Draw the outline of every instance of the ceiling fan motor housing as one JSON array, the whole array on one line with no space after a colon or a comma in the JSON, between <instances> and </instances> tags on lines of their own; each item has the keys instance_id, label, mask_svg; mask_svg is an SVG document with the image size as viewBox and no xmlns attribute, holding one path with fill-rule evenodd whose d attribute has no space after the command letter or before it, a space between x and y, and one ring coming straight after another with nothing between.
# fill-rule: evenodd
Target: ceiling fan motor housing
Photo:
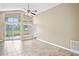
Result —
<instances>
[{"instance_id":1,"label":"ceiling fan motor housing","mask_svg":"<svg viewBox=\"0 0 79 59\"><path fill-rule=\"evenodd\" d=\"M27 10L28 13L32 12L30 11L32 10Z\"/></svg>"}]
</instances>

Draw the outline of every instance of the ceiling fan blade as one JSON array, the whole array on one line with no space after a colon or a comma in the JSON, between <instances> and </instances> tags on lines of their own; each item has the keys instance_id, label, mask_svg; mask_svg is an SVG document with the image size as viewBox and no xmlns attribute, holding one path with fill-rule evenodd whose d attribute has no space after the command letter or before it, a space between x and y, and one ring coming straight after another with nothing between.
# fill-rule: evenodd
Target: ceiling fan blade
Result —
<instances>
[{"instance_id":1,"label":"ceiling fan blade","mask_svg":"<svg viewBox=\"0 0 79 59\"><path fill-rule=\"evenodd\" d=\"M31 14L35 15L37 14L33 13Z\"/></svg>"},{"instance_id":2,"label":"ceiling fan blade","mask_svg":"<svg viewBox=\"0 0 79 59\"><path fill-rule=\"evenodd\" d=\"M37 12L37 10L33 10L32 12Z\"/></svg>"},{"instance_id":3,"label":"ceiling fan blade","mask_svg":"<svg viewBox=\"0 0 79 59\"><path fill-rule=\"evenodd\" d=\"M24 8L23 9L24 11L28 11Z\"/></svg>"}]
</instances>

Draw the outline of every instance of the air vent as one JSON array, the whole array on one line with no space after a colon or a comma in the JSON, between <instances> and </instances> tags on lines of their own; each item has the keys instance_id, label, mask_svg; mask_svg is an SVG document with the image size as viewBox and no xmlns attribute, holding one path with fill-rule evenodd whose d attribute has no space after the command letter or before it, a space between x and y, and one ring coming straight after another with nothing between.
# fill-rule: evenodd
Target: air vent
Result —
<instances>
[{"instance_id":1,"label":"air vent","mask_svg":"<svg viewBox=\"0 0 79 59\"><path fill-rule=\"evenodd\" d=\"M79 51L79 41L71 40L70 41L70 47L72 50Z\"/></svg>"}]
</instances>

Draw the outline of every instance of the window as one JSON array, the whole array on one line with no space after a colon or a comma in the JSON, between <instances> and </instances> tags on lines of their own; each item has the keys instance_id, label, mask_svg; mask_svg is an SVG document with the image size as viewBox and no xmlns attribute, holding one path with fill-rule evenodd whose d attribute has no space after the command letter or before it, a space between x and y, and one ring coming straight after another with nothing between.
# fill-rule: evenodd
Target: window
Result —
<instances>
[{"instance_id":1,"label":"window","mask_svg":"<svg viewBox=\"0 0 79 59\"><path fill-rule=\"evenodd\" d=\"M5 21L9 23L15 23L20 21L19 18L19 16L7 16L9 17L5 17Z\"/></svg>"}]
</instances>

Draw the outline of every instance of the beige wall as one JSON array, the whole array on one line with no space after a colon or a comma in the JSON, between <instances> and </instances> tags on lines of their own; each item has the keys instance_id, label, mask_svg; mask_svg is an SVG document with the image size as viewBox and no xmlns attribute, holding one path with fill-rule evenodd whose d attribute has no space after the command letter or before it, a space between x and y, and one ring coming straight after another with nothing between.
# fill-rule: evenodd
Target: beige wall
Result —
<instances>
[{"instance_id":1,"label":"beige wall","mask_svg":"<svg viewBox=\"0 0 79 59\"><path fill-rule=\"evenodd\" d=\"M55 44L68 48L69 48L70 40L79 40L79 4L59 4L61 5L54 7L56 8L52 8L46 11L41 13L38 15L34 17L34 22L37 24L39 33L38 38L42 40L48 41Z\"/></svg>"},{"instance_id":2,"label":"beige wall","mask_svg":"<svg viewBox=\"0 0 79 59\"><path fill-rule=\"evenodd\" d=\"M4 14L0 13L0 41L2 41L4 32L3 31L3 15Z\"/></svg>"}]
</instances>

